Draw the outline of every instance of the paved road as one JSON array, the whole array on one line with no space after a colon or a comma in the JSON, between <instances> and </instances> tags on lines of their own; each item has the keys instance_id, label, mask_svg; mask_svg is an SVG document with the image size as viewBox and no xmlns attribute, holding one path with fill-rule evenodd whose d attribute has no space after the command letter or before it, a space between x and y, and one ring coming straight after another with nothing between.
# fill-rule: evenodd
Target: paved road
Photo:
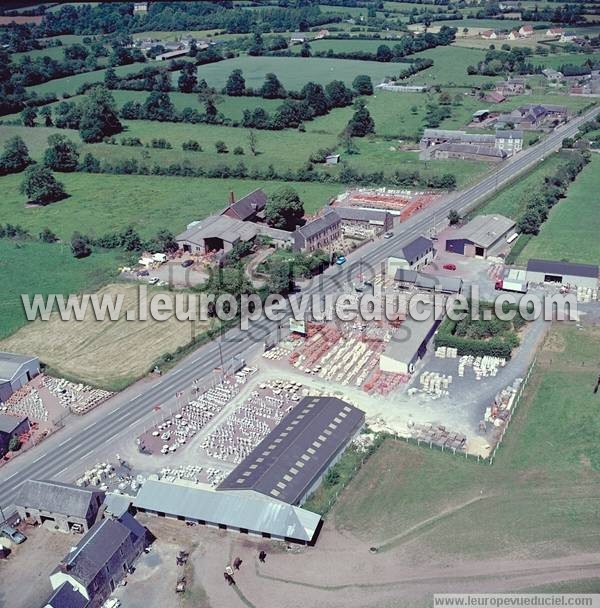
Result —
<instances>
[{"instance_id":1,"label":"paved road","mask_svg":"<svg viewBox=\"0 0 600 608\"><path fill-rule=\"evenodd\" d=\"M104 447L118 436L127 433L127 429L150 415L154 406L172 400L175 392L187 389L195 378L208 377L223 359L226 363L238 355L249 359L249 352L257 353L265 339L273 338L279 330L277 323L262 319L252 324L250 333L233 328L220 340L201 347L161 379L141 381L84 418L70 422L67 428L50 437L36 449L29 451L2 468L0 475L0 507L11 505L18 487L26 479L59 477L67 467L83 459L96 449ZM440 204L424 210L403 223L399 232L391 239L370 243L348 256L348 263L343 267L332 267L302 290L304 294L329 293L339 284L358 273L359 260L371 266L377 266L415 236L426 232L435 224L443 225L450 209L465 212L483 198L560 147L563 139L575 135L578 126L592 118L600 110L594 109L552 132L545 141L531 147L499 166L497 170L467 190L457 193Z\"/></svg>"}]
</instances>

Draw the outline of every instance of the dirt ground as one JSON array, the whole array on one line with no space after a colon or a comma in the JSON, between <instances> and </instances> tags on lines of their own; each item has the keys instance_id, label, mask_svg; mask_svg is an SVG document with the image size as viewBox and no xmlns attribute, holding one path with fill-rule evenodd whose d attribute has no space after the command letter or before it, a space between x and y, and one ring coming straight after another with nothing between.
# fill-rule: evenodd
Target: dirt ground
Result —
<instances>
[{"instance_id":1,"label":"dirt ground","mask_svg":"<svg viewBox=\"0 0 600 608\"><path fill-rule=\"evenodd\" d=\"M28 539L21 545L13 545L8 559L0 561L0 608L37 608L51 594L52 590L49 579L49 575L68 551L80 538L80 536L50 531L42 527L28 527L24 531Z\"/></svg>"},{"instance_id":2,"label":"dirt ground","mask_svg":"<svg viewBox=\"0 0 600 608\"><path fill-rule=\"evenodd\" d=\"M171 352L190 341L193 336L207 329L207 323L179 322L174 316L165 322L154 321L148 314L148 321L130 320L125 319L127 309L138 310L138 285L112 284L97 292L99 296L106 294L115 298L119 294L123 295L122 313L118 321L96 321L91 309L83 321L62 321L57 314L53 314L49 322L38 321L31 323L0 343L0 350L23 352L34 352L60 375L77 378L89 384L111 388L120 385L147 372L150 366L164 353ZM148 289L148 296L159 293L158 289Z\"/></svg>"}]
</instances>

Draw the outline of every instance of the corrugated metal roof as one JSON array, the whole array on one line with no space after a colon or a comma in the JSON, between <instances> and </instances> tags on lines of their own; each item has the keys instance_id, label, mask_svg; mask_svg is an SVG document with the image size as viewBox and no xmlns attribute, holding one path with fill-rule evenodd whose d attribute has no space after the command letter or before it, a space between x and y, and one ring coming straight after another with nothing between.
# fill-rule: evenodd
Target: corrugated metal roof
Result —
<instances>
[{"instance_id":1,"label":"corrugated metal roof","mask_svg":"<svg viewBox=\"0 0 600 608\"><path fill-rule=\"evenodd\" d=\"M217 216L209 216L198 225L193 226L177 236L175 241L188 241L200 245L203 240L207 238L218 238L230 243L232 243L238 240L246 241L255 237L258 232L257 226L250 222L245 222L241 220L224 215Z\"/></svg>"},{"instance_id":2,"label":"corrugated metal roof","mask_svg":"<svg viewBox=\"0 0 600 608\"><path fill-rule=\"evenodd\" d=\"M335 397L309 397L304 398L230 474L219 486L217 490L253 490L290 504L297 504L323 473L334 458L364 423L364 412Z\"/></svg>"},{"instance_id":3,"label":"corrugated metal roof","mask_svg":"<svg viewBox=\"0 0 600 608\"><path fill-rule=\"evenodd\" d=\"M542 272L547 274L568 275L590 278L598 278L599 271L599 267L595 265L572 263L556 261L536 259L530 259L527 264L527 272Z\"/></svg>"},{"instance_id":4,"label":"corrugated metal roof","mask_svg":"<svg viewBox=\"0 0 600 608\"><path fill-rule=\"evenodd\" d=\"M500 215L479 215L449 236L448 241L453 241L463 239L470 241L476 245L483 247L488 247L495 243L499 238L515 226L515 222L507 217Z\"/></svg>"},{"instance_id":5,"label":"corrugated metal roof","mask_svg":"<svg viewBox=\"0 0 600 608\"><path fill-rule=\"evenodd\" d=\"M426 320L422 321L418 321L412 318L408 318L405 322L402 323L400 331L391 340L386 347L383 355L400 362L407 363L411 361L423 343L428 334L439 321L436 319L434 314L430 314Z\"/></svg>"},{"instance_id":6,"label":"corrugated metal roof","mask_svg":"<svg viewBox=\"0 0 600 608\"><path fill-rule=\"evenodd\" d=\"M0 432L11 434L23 421L27 420L27 416L18 415L18 416L4 414L0 414Z\"/></svg>"},{"instance_id":7,"label":"corrugated metal roof","mask_svg":"<svg viewBox=\"0 0 600 608\"><path fill-rule=\"evenodd\" d=\"M225 525L229 527L270 534L274 536L285 537L305 542L310 542L318 528L321 517L318 514L252 493L217 491L184 484L149 479L143 485L133 501L134 507L156 512L182 516L189 519Z\"/></svg>"},{"instance_id":8,"label":"corrugated metal roof","mask_svg":"<svg viewBox=\"0 0 600 608\"><path fill-rule=\"evenodd\" d=\"M0 381L10 381L18 374L23 365L29 362L37 359L37 357L28 355L23 355L7 352L0 352Z\"/></svg>"}]
</instances>

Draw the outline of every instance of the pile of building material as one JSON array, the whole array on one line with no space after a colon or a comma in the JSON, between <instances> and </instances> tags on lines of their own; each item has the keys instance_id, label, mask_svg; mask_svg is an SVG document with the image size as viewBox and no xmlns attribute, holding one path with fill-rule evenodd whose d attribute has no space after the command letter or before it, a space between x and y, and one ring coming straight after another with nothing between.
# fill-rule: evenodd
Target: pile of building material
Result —
<instances>
[{"instance_id":1,"label":"pile of building material","mask_svg":"<svg viewBox=\"0 0 600 608\"><path fill-rule=\"evenodd\" d=\"M484 377L495 377L498 372L498 368L506 366L506 359L492 356L480 356L476 357L472 355L464 355L460 357L458 364L458 377L464 377L465 367L472 367L477 380L480 380Z\"/></svg>"},{"instance_id":2,"label":"pile of building material","mask_svg":"<svg viewBox=\"0 0 600 608\"><path fill-rule=\"evenodd\" d=\"M460 433L447 430L445 426L439 425L433 425L429 423L423 425L415 424L411 429L411 436L419 442L423 441L431 447L434 445L443 449L449 449L455 452L457 451L464 452L466 449L466 436Z\"/></svg>"},{"instance_id":3,"label":"pile of building material","mask_svg":"<svg viewBox=\"0 0 600 608\"><path fill-rule=\"evenodd\" d=\"M289 341L285 341L280 343L276 346L265 351L262 356L267 359L272 360L280 360L289 358L294 348L293 342Z\"/></svg>"},{"instance_id":4,"label":"pile of building material","mask_svg":"<svg viewBox=\"0 0 600 608\"><path fill-rule=\"evenodd\" d=\"M484 416L484 421L493 423L497 427L503 425L510 417L514 403L522 383L522 378L517 378L512 384L504 389L495 397L494 404L486 409Z\"/></svg>"},{"instance_id":5,"label":"pile of building material","mask_svg":"<svg viewBox=\"0 0 600 608\"><path fill-rule=\"evenodd\" d=\"M76 481L76 485L80 487L94 486L99 487L100 490L107 491L108 487L107 480L116 478L115 468L110 463L102 462L104 463L99 463L84 472L83 476Z\"/></svg>"},{"instance_id":6,"label":"pile of building material","mask_svg":"<svg viewBox=\"0 0 600 608\"><path fill-rule=\"evenodd\" d=\"M74 383L66 380L44 375L42 379L44 387L57 397L62 407L70 409L71 412L78 415L83 415L111 397L114 393L100 389L94 388L81 383Z\"/></svg>"},{"instance_id":7,"label":"pile of building material","mask_svg":"<svg viewBox=\"0 0 600 608\"><path fill-rule=\"evenodd\" d=\"M582 287L578 287L576 295L578 302L585 303L594 302L598 300L598 291L595 289Z\"/></svg>"},{"instance_id":8,"label":"pile of building material","mask_svg":"<svg viewBox=\"0 0 600 608\"><path fill-rule=\"evenodd\" d=\"M419 380L422 392L429 395L434 399L449 395L449 386L452 382L454 378L450 375L447 375L436 372L425 371L420 376Z\"/></svg>"},{"instance_id":9,"label":"pile of building material","mask_svg":"<svg viewBox=\"0 0 600 608\"><path fill-rule=\"evenodd\" d=\"M48 412L36 388L28 384L15 391L0 407L0 412L15 415L27 416L30 420L41 421L48 421Z\"/></svg>"},{"instance_id":10,"label":"pile of building material","mask_svg":"<svg viewBox=\"0 0 600 608\"><path fill-rule=\"evenodd\" d=\"M441 346L436 349L435 353L435 357L443 359L448 358L457 358L457 348Z\"/></svg>"},{"instance_id":11,"label":"pile of building material","mask_svg":"<svg viewBox=\"0 0 600 608\"><path fill-rule=\"evenodd\" d=\"M198 465L182 465L178 467L166 467L160 470L157 476L158 480L162 480L172 482L183 480L198 484L207 483L214 487L220 484L224 480L228 473L214 467L205 467Z\"/></svg>"}]
</instances>

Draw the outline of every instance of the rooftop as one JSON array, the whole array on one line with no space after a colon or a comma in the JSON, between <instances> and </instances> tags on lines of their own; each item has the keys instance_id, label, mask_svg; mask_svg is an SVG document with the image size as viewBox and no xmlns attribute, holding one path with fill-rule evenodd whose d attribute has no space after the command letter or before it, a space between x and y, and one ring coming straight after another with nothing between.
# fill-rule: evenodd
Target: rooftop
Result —
<instances>
[{"instance_id":1,"label":"rooftop","mask_svg":"<svg viewBox=\"0 0 600 608\"><path fill-rule=\"evenodd\" d=\"M17 375L24 364L37 359L37 357L29 355L23 355L7 352L0 352L0 381L10 381Z\"/></svg>"},{"instance_id":2,"label":"rooftop","mask_svg":"<svg viewBox=\"0 0 600 608\"><path fill-rule=\"evenodd\" d=\"M469 143L445 143L437 146L434 150L441 151L445 151L460 154L471 154L488 157L497 158L503 158L507 155L504 151L487 145L481 145ZM495 140L495 136L491 136Z\"/></svg>"},{"instance_id":3,"label":"rooftop","mask_svg":"<svg viewBox=\"0 0 600 608\"><path fill-rule=\"evenodd\" d=\"M546 260L534 259L530 259L527 264L527 271L534 272L543 272L548 274L569 275L591 278L598 278L600 268L596 265L574 263Z\"/></svg>"},{"instance_id":4,"label":"rooftop","mask_svg":"<svg viewBox=\"0 0 600 608\"><path fill-rule=\"evenodd\" d=\"M89 605L89 601L69 582L65 582L58 587L46 601L43 606L43 608L85 608Z\"/></svg>"},{"instance_id":5,"label":"rooftop","mask_svg":"<svg viewBox=\"0 0 600 608\"><path fill-rule=\"evenodd\" d=\"M384 224L389 213L384 210L372 209L357 207L331 207L326 210L326 213L336 213L341 220L348 220L367 221Z\"/></svg>"},{"instance_id":6,"label":"rooftop","mask_svg":"<svg viewBox=\"0 0 600 608\"><path fill-rule=\"evenodd\" d=\"M23 421L27 420L27 416L16 416L4 414L0 414L0 431L7 434L11 434Z\"/></svg>"},{"instance_id":7,"label":"rooftop","mask_svg":"<svg viewBox=\"0 0 600 608\"><path fill-rule=\"evenodd\" d=\"M219 486L217 490L253 490L290 504L297 504L329 465L331 461L355 434L364 422L364 412L335 397L309 397L304 398L230 474Z\"/></svg>"},{"instance_id":8,"label":"rooftop","mask_svg":"<svg viewBox=\"0 0 600 608\"><path fill-rule=\"evenodd\" d=\"M307 223L303 226L296 229L305 239L308 239L319 234L340 222L340 219L338 215L334 213L327 213Z\"/></svg>"},{"instance_id":9,"label":"rooftop","mask_svg":"<svg viewBox=\"0 0 600 608\"><path fill-rule=\"evenodd\" d=\"M515 226L515 222L507 217L500 215L479 215L449 236L448 240L464 239L470 241L479 246L484 247L488 247L495 243L502 235L506 233Z\"/></svg>"},{"instance_id":10,"label":"rooftop","mask_svg":"<svg viewBox=\"0 0 600 608\"><path fill-rule=\"evenodd\" d=\"M418 321L412 318L408 318L402 324L400 329L399 336L394 336L388 344L383 354L386 356L401 362L406 362L410 361L418 350L429 333L439 321L434 317L437 315L431 314L423 321Z\"/></svg>"},{"instance_id":11,"label":"rooftop","mask_svg":"<svg viewBox=\"0 0 600 608\"><path fill-rule=\"evenodd\" d=\"M319 515L257 494L221 491L217 491L194 486L181 482L174 483L149 479L143 485L133 501L135 507L162 513L181 516L188 519L221 524L231 527L255 531L306 542L310 542L316 533L321 519Z\"/></svg>"},{"instance_id":12,"label":"rooftop","mask_svg":"<svg viewBox=\"0 0 600 608\"><path fill-rule=\"evenodd\" d=\"M237 215L240 220L245 220L255 213L264 209L268 198L262 189L258 188L228 206L223 213L231 211Z\"/></svg>"},{"instance_id":13,"label":"rooftop","mask_svg":"<svg viewBox=\"0 0 600 608\"><path fill-rule=\"evenodd\" d=\"M430 250L433 249L433 241L423 236L419 236L401 248L405 259L409 260L416 259L421 257Z\"/></svg>"},{"instance_id":14,"label":"rooftop","mask_svg":"<svg viewBox=\"0 0 600 608\"><path fill-rule=\"evenodd\" d=\"M189 241L199 245L205 238L219 238L228 243L235 243L237 240L246 241L250 240L258 234L258 229L252 222L247 222L224 215L214 215L202 220L199 225L193 226L176 237L176 241Z\"/></svg>"}]
</instances>

